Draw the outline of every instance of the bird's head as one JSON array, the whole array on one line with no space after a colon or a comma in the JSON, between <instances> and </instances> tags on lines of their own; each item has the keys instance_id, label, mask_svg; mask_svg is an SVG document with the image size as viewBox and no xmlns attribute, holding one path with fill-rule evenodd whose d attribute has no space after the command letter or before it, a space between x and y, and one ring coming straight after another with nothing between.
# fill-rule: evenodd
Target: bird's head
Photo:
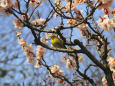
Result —
<instances>
[{"instance_id":1,"label":"bird's head","mask_svg":"<svg viewBox=\"0 0 115 86\"><path fill-rule=\"evenodd\" d=\"M58 37L56 35L52 35L51 38L52 39L54 39Z\"/></svg>"}]
</instances>

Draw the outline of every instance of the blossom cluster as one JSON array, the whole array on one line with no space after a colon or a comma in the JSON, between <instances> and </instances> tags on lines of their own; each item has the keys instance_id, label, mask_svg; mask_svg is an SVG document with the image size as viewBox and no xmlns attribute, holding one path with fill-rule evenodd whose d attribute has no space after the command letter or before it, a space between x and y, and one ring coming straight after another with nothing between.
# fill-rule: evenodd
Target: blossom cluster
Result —
<instances>
[{"instance_id":1,"label":"blossom cluster","mask_svg":"<svg viewBox=\"0 0 115 86\"><path fill-rule=\"evenodd\" d=\"M25 55L26 53L27 61L31 63L32 62L34 61L34 57L33 48L31 44L29 46L22 38L18 38L18 43L22 46L22 50L23 48Z\"/></svg>"},{"instance_id":2,"label":"blossom cluster","mask_svg":"<svg viewBox=\"0 0 115 86\"><path fill-rule=\"evenodd\" d=\"M20 30L24 28L24 24L22 23L27 19L25 18L29 19L30 18L29 14L25 15L24 14L20 16L22 17L19 19L20 18L15 18L13 21L13 23L15 27L16 28Z\"/></svg>"},{"instance_id":3,"label":"blossom cluster","mask_svg":"<svg viewBox=\"0 0 115 86\"><path fill-rule=\"evenodd\" d=\"M17 18L13 20L13 23L16 28L20 30L24 28L24 22L26 19L26 15L21 15L21 19ZM32 25L38 26L39 25L43 25L45 22L45 20L41 18L39 19L37 19L32 21ZM28 20L30 17L28 14L27 16ZM47 23L46 24L47 26Z\"/></svg>"},{"instance_id":4,"label":"blossom cluster","mask_svg":"<svg viewBox=\"0 0 115 86\"><path fill-rule=\"evenodd\" d=\"M15 27L16 28L20 30L21 29L24 27L23 23L18 19L17 18L13 20L13 23Z\"/></svg>"},{"instance_id":5,"label":"blossom cluster","mask_svg":"<svg viewBox=\"0 0 115 86\"><path fill-rule=\"evenodd\" d=\"M99 4L100 3L102 4L97 8L101 9L108 8L112 5L113 1L114 0L98 0Z\"/></svg>"},{"instance_id":6,"label":"blossom cluster","mask_svg":"<svg viewBox=\"0 0 115 86\"><path fill-rule=\"evenodd\" d=\"M59 66L58 65L54 65L50 67L51 73L52 73L56 76L59 76L57 75L62 76L63 75L63 71L59 69ZM58 83L62 83L61 84L65 82L61 79L59 78L56 78L54 77ZM53 77L53 76L52 75L52 77Z\"/></svg>"},{"instance_id":7,"label":"blossom cluster","mask_svg":"<svg viewBox=\"0 0 115 86\"><path fill-rule=\"evenodd\" d=\"M13 3L12 0L1 0L0 3L0 13L3 12L8 16L11 14L7 11L12 7L15 8L18 8L18 2L17 1Z\"/></svg>"},{"instance_id":8,"label":"blossom cluster","mask_svg":"<svg viewBox=\"0 0 115 86\"><path fill-rule=\"evenodd\" d=\"M107 31L111 30L115 28L115 17L114 17L110 19L108 16L109 15L104 15L104 16L100 18L97 22L99 27L106 31Z\"/></svg>"},{"instance_id":9,"label":"blossom cluster","mask_svg":"<svg viewBox=\"0 0 115 86\"><path fill-rule=\"evenodd\" d=\"M40 59L40 61L43 57L43 56L46 52L46 50L41 46L37 46L36 51L36 58Z\"/></svg>"},{"instance_id":10,"label":"blossom cluster","mask_svg":"<svg viewBox=\"0 0 115 86\"><path fill-rule=\"evenodd\" d=\"M108 65L109 65L111 71L114 72L115 72L115 58L109 56L107 60L108 61Z\"/></svg>"},{"instance_id":11,"label":"blossom cluster","mask_svg":"<svg viewBox=\"0 0 115 86\"><path fill-rule=\"evenodd\" d=\"M10 8L18 8L19 6L18 7L19 3L20 2L15 1L17 2L13 2L12 0L1 0L0 3L0 13L3 12L8 16L12 13L10 13ZM21 14L21 18L19 18L21 19L17 18L13 20L14 26L18 29L22 29L24 26L23 21L26 20L26 16L29 20L30 17L27 13L27 17L25 13L25 15L23 14ZM41 18L39 19L37 19L32 21L32 25L36 25L35 26L44 24L45 22L45 20ZM39 6L40 5L42 1L41 0L37 1L39 0L30 0L29 3L30 6ZM46 24L47 26L47 23Z\"/></svg>"},{"instance_id":12,"label":"blossom cluster","mask_svg":"<svg viewBox=\"0 0 115 86\"><path fill-rule=\"evenodd\" d=\"M37 19L32 21L32 25L39 26L37 25L41 25L45 23L45 20L41 18L39 19Z\"/></svg>"},{"instance_id":13,"label":"blossom cluster","mask_svg":"<svg viewBox=\"0 0 115 86\"><path fill-rule=\"evenodd\" d=\"M40 1L36 0L30 0L29 3L30 6L39 6L41 3L41 1L39 0Z\"/></svg>"},{"instance_id":14,"label":"blossom cluster","mask_svg":"<svg viewBox=\"0 0 115 86\"><path fill-rule=\"evenodd\" d=\"M87 38L89 36L88 31L88 25L86 24L82 24L77 27L79 31L82 36Z\"/></svg>"},{"instance_id":15,"label":"blossom cluster","mask_svg":"<svg viewBox=\"0 0 115 86\"><path fill-rule=\"evenodd\" d=\"M68 59L66 61L66 66L68 69L72 69L76 67L76 62L74 60Z\"/></svg>"},{"instance_id":16,"label":"blossom cluster","mask_svg":"<svg viewBox=\"0 0 115 86\"><path fill-rule=\"evenodd\" d=\"M21 34L22 33L17 33L18 38L18 42L21 46L24 51L25 54L27 58L27 61L30 63L34 62L37 57L37 61L35 63L35 67L37 68L41 66L41 61L43 57L46 52L46 50L41 46L37 46L36 51L36 56L34 53L33 49L32 44L27 44L23 39L19 37ZM36 57L36 58L35 59L35 57Z\"/></svg>"},{"instance_id":17,"label":"blossom cluster","mask_svg":"<svg viewBox=\"0 0 115 86\"><path fill-rule=\"evenodd\" d=\"M74 57L66 58L68 57L62 56L62 61L66 62L66 68L71 70L75 68L76 67L76 63L74 59ZM82 56L78 56L78 61L80 62L84 61L83 60Z\"/></svg>"}]
</instances>

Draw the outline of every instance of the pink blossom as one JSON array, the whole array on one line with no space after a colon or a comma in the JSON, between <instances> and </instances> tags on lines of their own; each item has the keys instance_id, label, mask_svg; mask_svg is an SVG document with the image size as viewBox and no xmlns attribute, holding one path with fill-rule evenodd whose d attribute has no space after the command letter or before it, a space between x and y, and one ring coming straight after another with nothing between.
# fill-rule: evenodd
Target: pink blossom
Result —
<instances>
[{"instance_id":1,"label":"pink blossom","mask_svg":"<svg viewBox=\"0 0 115 86\"><path fill-rule=\"evenodd\" d=\"M107 31L111 30L114 26L114 24L113 20L108 18L108 15L104 15L104 17L101 17L97 22L99 27L106 31Z\"/></svg>"},{"instance_id":2,"label":"pink blossom","mask_svg":"<svg viewBox=\"0 0 115 86\"><path fill-rule=\"evenodd\" d=\"M71 70L71 69L75 68L76 64L76 62L75 61L71 59L67 59L66 62L66 67Z\"/></svg>"},{"instance_id":3,"label":"pink blossom","mask_svg":"<svg viewBox=\"0 0 115 86\"><path fill-rule=\"evenodd\" d=\"M1 0L0 2L0 6L4 8L4 9L8 8L12 6L12 0Z\"/></svg>"},{"instance_id":4,"label":"pink blossom","mask_svg":"<svg viewBox=\"0 0 115 86\"><path fill-rule=\"evenodd\" d=\"M83 57L82 56L78 56L78 61L81 62L83 61Z\"/></svg>"},{"instance_id":5,"label":"pink blossom","mask_svg":"<svg viewBox=\"0 0 115 86\"><path fill-rule=\"evenodd\" d=\"M30 0L29 5L32 6L39 6L41 3L41 1L34 0Z\"/></svg>"},{"instance_id":6,"label":"pink blossom","mask_svg":"<svg viewBox=\"0 0 115 86\"><path fill-rule=\"evenodd\" d=\"M28 45L27 44L22 38L18 38L18 43L22 46Z\"/></svg>"},{"instance_id":7,"label":"pink blossom","mask_svg":"<svg viewBox=\"0 0 115 86\"><path fill-rule=\"evenodd\" d=\"M36 4L36 0L30 0L29 3L30 6L35 6Z\"/></svg>"},{"instance_id":8,"label":"pink blossom","mask_svg":"<svg viewBox=\"0 0 115 86\"><path fill-rule=\"evenodd\" d=\"M13 22L14 26L18 29L22 29L23 27L23 26L22 22L18 19L17 18L13 20Z\"/></svg>"},{"instance_id":9,"label":"pink blossom","mask_svg":"<svg viewBox=\"0 0 115 86\"><path fill-rule=\"evenodd\" d=\"M14 2L12 6L15 8L18 8L18 2L16 2L18 1Z\"/></svg>"},{"instance_id":10,"label":"pink blossom","mask_svg":"<svg viewBox=\"0 0 115 86\"><path fill-rule=\"evenodd\" d=\"M21 15L21 18L23 21L26 20L26 15ZM27 14L27 18L30 18L29 14Z\"/></svg>"},{"instance_id":11,"label":"pink blossom","mask_svg":"<svg viewBox=\"0 0 115 86\"><path fill-rule=\"evenodd\" d=\"M65 7L65 11L68 13L70 10L70 2L67 2L66 6ZM74 10L76 7L77 6L73 3L72 2L71 9L72 10Z\"/></svg>"},{"instance_id":12,"label":"pink blossom","mask_svg":"<svg viewBox=\"0 0 115 86\"><path fill-rule=\"evenodd\" d=\"M24 51L25 55L26 53L27 61L31 63L32 62L34 62L34 57L33 48L31 44L29 45L24 46L23 50L24 48Z\"/></svg>"},{"instance_id":13,"label":"pink blossom","mask_svg":"<svg viewBox=\"0 0 115 86\"><path fill-rule=\"evenodd\" d=\"M59 66L58 65L54 65L50 67L51 73L57 74L59 71Z\"/></svg>"},{"instance_id":14,"label":"pink blossom","mask_svg":"<svg viewBox=\"0 0 115 86\"><path fill-rule=\"evenodd\" d=\"M37 46L36 51L36 58L41 59L43 58L43 56L46 52L46 50L41 46Z\"/></svg>"},{"instance_id":15,"label":"pink blossom","mask_svg":"<svg viewBox=\"0 0 115 86\"><path fill-rule=\"evenodd\" d=\"M100 2L98 3L103 3L97 8L101 9L108 8L112 5L113 1L114 0L97 0Z\"/></svg>"},{"instance_id":16,"label":"pink blossom","mask_svg":"<svg viewBox=\"0 0 115 86\"><path fill-rule=\"evenodd\" d=\"M87 0L74 0L76 4L81 4L85 1Z\"/></svg>"},{"instance_id":17,"label":"pink blossom","mask_svg":"<svg viewBox=\"0 0 115 86\"><path fill-rule=\"evenodd\" d=\"M84 37L88 37L88 35L89 35L87 31L88 25L86 24L81 24L78 26L77 27L79 30L80 34Z\"/></svg>"},{"instance_id":18,"label":"pink blossom","mask_svg":"<svg viewBox=\"0 0 115 86\"><path fill-rule=\"evenodd\" d=\"M32 24L36 26L39 25L41 25L45 23L45 20L41 18L39 19L35 19L37 20L32 21Z\"/></svg>"},{"instance_id":19,"label":"pink blossom","mask_svg":"<svg viewBox=\"0 0 115 86\"><path fill-rule=\"evenodd\" d=\"M54 34L52 33L47 33L45 34L46 38L46 39L50 39L50 37Z\"/></svg>"},{"instance_id":20,"label":"pink blossom","mask_svg":"<svg viewBox=\"0 0 115 86\"><path fill-rule=\"evenodd\" d=\"M37 68L41 67L42 66L41 61L37 60L35 63L34 67Z\"/></svg>"},{"instance_id":21,"label":"pink blossom","mask_svg":"<svg viewBox=\"0 0 115 86\"><path fill-rule=\"evenodd\" d=\"M105 77L103 77L102 80L104 86L108 86L107 83L107 81Z\"/></svg>"},{"instance_id":22,"label":"pink blossom","mask_svg":"<svg viewBox=\"0 0 115 86\"><path fill-rule=\"evenodd\" d=\"M22 50L23 49L25 54L27 58L27 60L29 63L34 62L34 56L32 44L30 44L28 45L22 38L18 38L18 43L22 46Z\"/></svg>"},{"instance_id":23,"label":"pink blossom","mask_svg":"<svg viewBox=\"0 0 115 86\"><path fill-rule=\"evenodd\" d=\"M46 43L48 43L48 40L45 38L41 37L40 41L41 39L41 42Z\"/></svg>"},{"instance_id":24,"label":"pink blossom","mask_svg":"<svg viewBox=\"0 0 115 86\"><path fill-rule=\"evenodd\" d=\"M107 59L109 67L110 67L111 71L115 72L115 58L109 56Z\"/></svg>"}]
</instances>

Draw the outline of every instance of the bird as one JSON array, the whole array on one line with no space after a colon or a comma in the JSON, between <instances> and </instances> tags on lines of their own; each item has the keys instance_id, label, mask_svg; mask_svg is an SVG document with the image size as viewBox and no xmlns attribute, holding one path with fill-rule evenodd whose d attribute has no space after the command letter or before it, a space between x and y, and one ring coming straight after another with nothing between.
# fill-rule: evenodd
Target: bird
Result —
<instances>
[{"instance_id":1,"label":"bird","mask_svg":"<svg viewBox=\"0 0 115 86\"><path fill-rule=\"evenodd\" d=\"M58 48L62 48L66 49L66 47L64 45L63 40L62 40L55 35L52 35L51 38L51 43L53 47Z\"/></svg>"}]
</instances>

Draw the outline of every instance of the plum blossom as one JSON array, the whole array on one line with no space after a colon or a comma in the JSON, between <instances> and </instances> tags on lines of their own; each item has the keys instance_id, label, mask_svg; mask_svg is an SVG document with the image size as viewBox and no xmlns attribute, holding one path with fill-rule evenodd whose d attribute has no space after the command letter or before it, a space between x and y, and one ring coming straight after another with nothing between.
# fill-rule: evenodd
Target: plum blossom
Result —
<instances>
[{"instance_id":1,"label":"plum blossom","mask_svg":"<svg viewBox=\"0 0 115 86\"><path fill-rule=\"evenodd\" d=\"M42 65L40 60L37 60L35 63L34 67L37 68L41 67Z\"/></svg>"},{"instance_id":2,"label":"plum blossom","mask_svg":"<svg viewBox=\"0 0 115 86\"><path fill-rule=\"evenodd\" d=\"M41 36L40 41L44 43L48 43L48 39L42 37Z\"/></svg>"},{"instance_id":3,"label":"plum blossom","mask_svg":"<svg viewBox=\"0 0 115 86\"><path fill-rule=\"evenodd\" d=\"M18 8L18 2L16 2L18 1L14 2L12 6L15 8Z\"/></svg>"},{"instance_id":4,"label":"plum blossom","mask_svg":"<svg viewBox=\"0 0 115 86\"><path fill-rule=\"evenodd\" d=\"M67 24L73 25L77 24L77 21L73 19L68 19L66 23Z\"/></svg>"},{"instance_id":5,"label":"plum blossom","mask_svg":"<svg viewBox=\"0 0 115 86\"><path fill-rule=\"evenodd\" d=\"M26 17L29 19L30 17L28 13L27 16L25 15L21 15L21 18L23 21L26 20Z\"/></svg>"},{"instance_id":6,"label":"plum blossom","mask_svg":"<svg viewBox=\"0 0 115 86\"><path fill-rule=\"evenodd\" d=\"M62 61L66 62L67 58L64 56L62 56L61 60L62 58Z\"/></svg>"},{"instance_id":7,"label":"plum blossom","mask_svg":"<svg viewBox=\"0 0 115 86\"><path fill-rule=\"evenodd\" d=\"M30 6L39 6L41 3L41 1L34 0L30 0L29 3Z\"/></svg>"},{"instance_id":8,"label":"plum blossom","mask_svg":"<svg viewBox=\"0 0 115 86\"><path fill-rule=\"evenodd\" d=\"M16 8L18 8L18 2L17 1L13 3L12 4L12 0L1 0L0 3L0 13L3 12L8 16L10 15L9 11L11 7Z\"/></svg>"},{"instance_id":9,"label":"plum blossom","mask_svg":"<svg viewBox=\"0 0 115 86\"><path fill-rule=\"evenodd\" d=\"M75 68L76 64L76 62L74 60L68 59L66 61L66 67L71 70L71 69Z\"/></svg>"},{"instance_id":10,"label":"plum blossom","mask_svg":"<svg viewBox=\"0 0 115 86\"><path fill-rule=\"evenodd\" d=\"M74 0L76 4L81 4L85 1L87 0Z\"/></svg>"},{"instance_id":11,"label":"plum blossom","mask_svg":"<svg viewBox=\"0 0 115 86\"><path fill-rule=\"evenodd\" d=\"M20 32L16 32L16 36L18 37L23 33Z\"/></svg>"},{"instance_id":12,"label":"plum blossom","mask_svg":"<svg viewBox=\"0 0 115 86\"><path fill-rule=\"evenodd\" d=\"M17 18L13 20L13 23L16 28L20 30L20 29L24 29L22 28L24 27L22 22L18 19Z\"/></svg>"},{"instance_id":13,"label":"plum blossom","mask_svg":"<svg viewBox=\"0 0 115 86\"><path fill-rule=\"evenodd\" d=\"M52 67L50 68L52 73L56 74L54 75L58 75L62 76L64 72L61 70L59 70L59 66L55 65L52 65L54 66L50 66ZM59 78L55 78L56 82L61 84L65 84L64 80L63 80Z\"/></svg>"},{"instance_id":14,"label":"plum blossom","mask_svg":"<svg viewBox=\"0 0 115 86\"><path fill-rule=\"evenodd\" d=\"M104 86L108 86L107 83L107 81L105 77L103 77L102 80Z\"/></svg>"},{"instance_id":15,"label":"plum blossom","mask_svg":"<svg viewBox=\"0 0 115 86\"><path fill-rule=\"evenodd\" d=\"M58 65L54 65L50 67L51 73L57 74L59 71L59 66Z\"/></svg>"},{"instance_id":16,"label":"plum blossom","mask_svg":"<svg viewBox=\"0 0 115 86\"><path fill-rule=\"evenodd\" d=\"M61 9L62 8L62 4L60 3L56 3L56 6Z\"/></svg>"},{"instance_id":17,"label":"plum blossom","mask_svg":"<svg viewBox=\"0 0 115 86\"><path fill-rule=\"evenodd\" d=\"M30 6L35 6L36 2L36 0L30 0L29 3Z\"/></svg>"},{"instance_id":18,"label":"plum blossom","mask_svg":"<svg viewBox=\"0 0 115 86\"><path fill-rule=\"evenodd\" d=\"M37 46L36 51L36 58L41 59L43 58L43 56L46 52L46 50L41 46Z\"/></svg>"},{"instance_id":19,"label":"plum blossom","mask_svg":"<svg viewBox=\"0 0 115 86\"><path fill-rule=\"evenodd\" d=\"M23 47L27 45L27 44L23 39L18 37L18 43Z\"/></svg>"},{"instance_id":20,"label":"plum blossom","mask_svg":"<svg viewBox=\"0 0 115 86\"><path fill-rule=\"evenodd\" d=\"M82 55L78 56L78 61L81 62L83 61L83 57L81 56Z\"/></svg>"},{"instance_id":21,"label":"plum blossom","mask_svg":"<svg viewBox=\"0 0 115 86\"><path fill-rule=\"evenodd\" d=\"M41 18L39 19L35 19L37 20L32 21L32 24L36 26L39 25L41 25L45 23L45 20Z\"/></svg>"},{"instance_id":22,"label":"plum blossom","mask_svg":"<svg viewBox=\"0 0 115 86\"><path fill-rule=\"evenodd\" d=\"M2 12L6 12L4 13L8 16L11 14L6 10L10 10L9 9L12 5L12 1L10 0L1 0L0 3L0 14Z\"/></svg>"},{"instance_id":23,"label":"plum blossom","mask_svg":"<svg viewBox=\"0 0 115 86\"><path fill-rule=\"evenodd\" d=\"M59 78L55 78L56 82L60 84L64 84L62 85L65 86L65 84L64 80L63 80Z\"/></svg>"},{"instance_id":24,"label":"plum blossom","mask_svg":"<svg viewBox=\"0 0 115 86\"><path fill-rule=\"evenodd\" d=\"M12 0L1 0L0 2L0 6L5 9L11 7L12 5Z\"/></svg>"},{"instance_id":25,"label":"plum blossom","mask_svg":"<svg viewBox=\"0 0 115 86\"><path fill-rule=\"evenodd\" d=\"M33 48L31 44L27 45L24 47L24 53L26 54L27 60L29 63L35 62L34 61L34 57Z\"/></svg>"},{"instance_id":26,"label":"plum blossom","mask_svg":"<svg viewBox=\"0 0 115 86\"><path fill-rule=\"evenodd\" d=\"M98 7L98 9L102 9L107 8L107 9L112 5L113 1L114 0L98 0L99 3L103 3Z\"/></svg>"},{"instance_id":27,"label":"plum blossom","mask_svg":"<svg viewBox=\"0 0 115 86\"><path fill-rule=\"evenodd\" d=\"M115 58L109 56L107 59L109 67L110 67L111 71L115 72Z\"/></svg>"},{"instance_id":28,"label":"plum blossom","mask_svg":"<svg viewBox=\"0 0 115 86\"><path fill-rule=\"evenodd\" d=\"M66 7L64 8L67 13L70 11L70 2L66 2L68 3L64 6ZM73 2L71 5L71 10L73 10L77 7L76 6Z\"/></svg>"},{"instance_id":29,"label":"plum blossom","mask_svg":"<svg viewBox=\"0 0 115 86\"><path fill-rule=\"evenodd\" d=\"M50 37L54 34L52 33L47 33L45 34L46 38L46 39L50 39Z\"/></svg>"},{"instance_id":30,"label":"plum blossom","mask_svg":"<svg viewBox=\"0 0 115 86\"><path fill-rule=\"evenodd\" d=\"M108 19L110 18L106 15L103 16L105 17L101 17L97 22L99 27L106 31L112 30L114 28L114 24L115 24L112 19Z\"/></svg>"},{"instance_id":31,"label":"plum blossom","mask_svg":"<svg viewBox=\"0 0 115 86\"><path fill-rule=\"evenodd\" d=\"M83 37L88 37L89 36L88 32L87 28L88 30L88 25L86 24L81 24L78 26L76 27L80 30L79 31Z\"/></svg>"},{"instance_id":32,"label":"plum blossom","mask_svg":"<svg viewBox=\"0 0 115 86\"><path fill-rule=\"evenodd\" d=\"M22 38L18 37L18 43L22 46L22 50L23 49L25 54L27 58L27 60L30 64L31 63L34 61L34 57L33 48L31 44L28 45Z\"/></svg>"},{"instance_id":33,"label":"plum blossom","mask_svg":"<svg viewBox=\"0 0 115 86\"><path fill-rule=\"evenodd\" d=\"M64 72L61 70L59 70L58 75L63 75Z\"/></svg>"},{"instance_id":34,"label":"plum blossom","mask_svg":"<svg viewBox=\"0 0 115 86\"><path fill-rule=\"evenodd\" d=\"M8 4L7 0L2 0L0 4L1 7L5 8L9 5Z\"/></svg>"},{"instance_id":35,"label":"plum blossom","mask_svg":"<svg viewBox=\"0 0 115 86\"><path fill-rule=\"evenodd\" d=\"M62 76L64 72L61 70L60 70L58 65L54 65L50 67L49 66L51 73L52 73L57 76L57 75ZM59 78L56 78L51 75L50 76L54 78L55 78L58 83L63 83L63 80Z\"/></svg>"}]
</instances>

